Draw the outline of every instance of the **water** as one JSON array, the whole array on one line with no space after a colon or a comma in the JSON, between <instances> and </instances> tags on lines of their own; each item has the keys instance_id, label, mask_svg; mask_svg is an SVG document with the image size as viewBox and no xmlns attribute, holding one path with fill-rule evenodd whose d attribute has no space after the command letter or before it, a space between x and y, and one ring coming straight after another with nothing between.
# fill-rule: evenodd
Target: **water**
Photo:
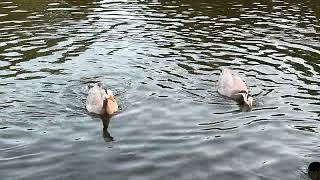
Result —
<instances>
[{"instance_id":1,"label":"water","mask_svg":"<svg viewBox=\"0 0 320 180\"><path fill-rule=\"evenodd\" d=\"M44 1L36 0L6 0L0 2L0 167L1 180L33 179L110 179L115 180L134 179L237 179L241 180L268 179L306 179L306 168L309 162L320 159L319 146L320 69L319 2L315 0L273 1L226 0L222 1L130 1L85 0L81 1L61 0ZM255 100L255 105L252 112L241 112L237 104L218 95L215 86L222 67L230 67L245 80ZM95 82L102 82L114 91L120 101L120 113L109 119L89 115L85 109L86 85Z\"/></svg>"}]
</instances>

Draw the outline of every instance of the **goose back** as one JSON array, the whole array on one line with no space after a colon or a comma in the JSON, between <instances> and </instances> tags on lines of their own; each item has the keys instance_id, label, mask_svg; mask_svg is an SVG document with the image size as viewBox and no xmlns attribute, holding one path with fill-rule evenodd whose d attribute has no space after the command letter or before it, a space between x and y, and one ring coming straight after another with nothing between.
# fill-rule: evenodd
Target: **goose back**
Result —
<instances>
[{"instance_id":1,"label":"goose back","mask_svg":"<svg viewBox=\"0 0 320 180\"><path fill-rule=\"evenodd\" d=\"M230 69L223 69L222 73L220 75L218 82L218 91L221 95L229 97L234 99L238 99L239 97L236 95L241 92L248 93L248 90L246 85L242 79L238 76L233 74Z\"/></svg>"}]
</instances>

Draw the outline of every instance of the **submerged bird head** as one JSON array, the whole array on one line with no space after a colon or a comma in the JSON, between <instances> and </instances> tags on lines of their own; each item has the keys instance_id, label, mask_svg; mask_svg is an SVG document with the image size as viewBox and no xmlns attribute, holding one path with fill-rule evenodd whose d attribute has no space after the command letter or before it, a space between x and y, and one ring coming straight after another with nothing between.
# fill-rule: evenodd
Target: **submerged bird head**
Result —
<instances>
[{"instance_id":1,"label":"submerged bird head","mask_svg":"<svg viewBox=\"0 0 320 180\"><path fill-rule=\"evenodd\" d=\"M238 93L243 97L241 98L242 104L243 105L246 107L244 108L248 110L246 111L250 111L252 108L253 100L252 96L251 96L246 92L240 92L242 93Z\"/></svg>"}]
</instances>

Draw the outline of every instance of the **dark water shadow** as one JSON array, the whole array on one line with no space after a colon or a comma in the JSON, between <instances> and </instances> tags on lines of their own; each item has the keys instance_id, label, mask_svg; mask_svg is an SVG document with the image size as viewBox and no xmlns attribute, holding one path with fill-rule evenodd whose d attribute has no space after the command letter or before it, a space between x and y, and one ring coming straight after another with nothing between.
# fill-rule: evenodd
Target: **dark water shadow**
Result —
<instances>
[{"instance_id":1,"label":"dark water shadow","mask_svg":"<svg viewBox=\"0 0 320 180\"><path fill-rule=\"evenodd\" d=\"M114 141L114 139L111 135L108 130L110 122L112 116L108 115L104 115L100 116L100 117L102 121L103 126L102 133L103 138L105 142L109 142Z\"/></svg>"},{"instance_id":2,"label":"dark water shadow","mask_svg":"<svg viewBox=\"0 0 320 180\"><path fill-rule=\"evenodd\" d=\"M112 116L110 115L99 115L91 113L88 113L91 117L96 118L97 118L101 119L103 127L102 130L102 136L105 142L110 142L114 141L114 137L112 136L111 135L109 131L108 130L111 119Z\"/></svg>"},{"instance_id":3,"label":"dark water shadow","mask_svg":"<svg viewBox=\"0 0 320 180\"><path fill-rule=\"evenodd\" d=\"M313 162L309 164L308 168L308 172L307 172L309 177L313 180L320 180L320 162Z\"/></svg>"}]
</instances>

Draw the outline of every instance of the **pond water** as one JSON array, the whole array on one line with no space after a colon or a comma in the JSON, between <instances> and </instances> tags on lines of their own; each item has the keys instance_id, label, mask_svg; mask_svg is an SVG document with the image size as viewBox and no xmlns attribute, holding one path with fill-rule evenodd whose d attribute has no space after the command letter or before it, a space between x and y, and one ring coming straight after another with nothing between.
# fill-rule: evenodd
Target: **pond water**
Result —
<instances>
[{"instance_id":1,"label":"pond water","mask_svg":"<svg viewBox=\"0 0 320 180\"><path fill-rule=\"evenodd\" d=\"M263 1L243 0L194 1L190 0L173 1L73 0L2 0L0 4L0 179L18 180L23 179L43 180L68 179L148 180L179 179L188 180L199 179L244 180L267 179L307 179L306 168L310 162L320 159L319 117L320 113L320 23L320 8L318 0L267 0ZM252 112L242 112L236 103L218 95L215 85L221 70L226 67L232 69L245 80L255 101ZM85 108L86 85L100 81L115 92L120 103L120 112L111 118L102 118L88 114Z\"/></svg>"}]
</instances>

